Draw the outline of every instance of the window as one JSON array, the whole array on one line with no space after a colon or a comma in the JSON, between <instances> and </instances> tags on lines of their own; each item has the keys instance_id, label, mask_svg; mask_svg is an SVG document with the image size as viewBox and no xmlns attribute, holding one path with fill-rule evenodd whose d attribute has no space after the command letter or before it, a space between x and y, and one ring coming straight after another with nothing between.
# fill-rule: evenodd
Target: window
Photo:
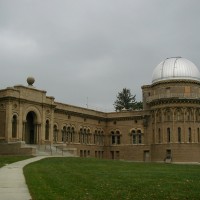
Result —
<instances>
[{"instance_id":1,"label":"window","mask_svg":"<svg viewBox=\"0 0 200 200\"><path fill-rule=\"evenodd\" d=\"M188 121L192 121L193 119L193 113L192 109L187 109L186 114L186 120Z\"/></svg>"},{"instance_id":2,"label":"window","mask_svg":"<svg viewBox=\"0 0 200 200\"><path fill-rule=\"evenodd\" d=\"M137 144L137 138L135 130L133 130L132 133L133 144Z\"/></svg>"},{"instance_id":3,"label":"window","mask_svg":"<svg viewBox=\"0 0 200 200\"><path fill-rule=\"evenodd\" d=\"M112 134L111 138L112 136L112 144L115 144L115 137L114 132L110 133Z\"/></svg>"},{"instance_id":4,"label":"window","mask_svg":"<svg viewBox=\"0 0 200 200\"><path fill-rule=\"evenodd\" d=\"M156 115L156 120L157 122L161 122L162 120L161 114L162 115L160 110L159 110Z\"/></svg>"},{"instance_id":5,"label":"window","mask_svg":"<svg viewBox=\"0 0 200 200\"><path fill-rule=\"evenodd\" d=\"M132 140L132 144L142 144L142 134L141 130L137 130L137 133L136 130L132 130L131 132Z\"/></svg>"},{"instance_id":6,"label":"window","mask_svg":"<svg viewBox=\"0 0 200 200\"><path fill-rule=\"evenodd\" d=\"M158 143L161 143L161 132L159 127L158 132Z\"/></svg>"},{"instance_id":7,"label":"window","mask_svg":"<svg viewBox=\"0 0 200 200\"><path fill-rule=\"evenodd\" d=\"M46 120L45 133L45 140L49 140L49 128L50 130L49 120Z\"/></svg>"},{"instance_id":8,"label":"window","mask_svg":"<svg viewBox=\"0 0 200 200\"><path fill-rule=\"evenodd\" d=\"M14 115L12 121L12 138L16 138L17 136L17 117L18 116Z\"/></svg>"},{"instance_id":9,"label":"window","mask_svg":"<svg viewBox=\"0 0 200 200\"><path fill-rule=\"evenodd\" d=\"M83 157L83 150L80 150L80 157Z\"/></svg>"},{"instance_id":10,"label":"window","mask_svg":"<svg viewBox=\"0 0 200 200\"><path fill-rule=\"evenodd\" d=\"M200 121L200 111L199 108L196 112L196 121Z\"/></svg>"},{"instance_id":11,"label":"window","mask_svg":"<svg viewBox=\"0 0 200 200\"><path fill-rule=\"evenodd\" d=\"M192 142L191 127L190 129L189 127L188 132L188 141L189 143Z\"/></svg>"},{"instance_id":12,"label":"window","mask_svg":"<svg viewBox=\"0 0 200 200\"><path fill-rule=\"evenodd\" d=\"M91 143L90 142L90 138L91 134L90 133L90 129L84 128L85 129L81 128L79 134L79 142L85 144ZM73 128L72 130L74 131ZM73 133L74 135L74 132Z\"/></svg>"},{"instance_id":13,"label":"window","mask_svg":"<svg viewBox=\"0 0 200 200\"><path fill-rule=\"evenodd\" d=\"M75 128L73 126L71 129L70 138L70 142L74 142L75 132Z\"/></svg>"},{"instance_id":14,"label":"window","mask_svg":"<svg viewBox=\"0 0 200 200\"><path fill-rule=\"evenodd\" d=\"M166 151L166 159L171 159L171 151L172 150L168 149Z\"/></svg>"},{"instance_id":15,"label":"window","mask_svg":"<svg viewBox=\"0 0 200 200\"><path fill-rule=\"evenodd\" d=\"M172 113L170 109L167 109L165 112L165 121L171 121L172 119Z\"/></svg>"},{"instance_id":16,"label":"window","mask_svg":"<svg viewBox=\"0 0 200 200\"><path fill-rule=\"evenodd\" d=\"M116 131L117 137L116 135L117 140L117 144L120 144L120 132L118 131Z\"/></svg>"},{"instance_id":17,"label":"window","mask_svg":"<svg viewBox=\"0 0 200 200\"><path fill-rule=\"evenodd\" d=\"M94 137L94 144L98 143L97 142L97 130L95 130Z\"/></svg>"},{"instance_id":18,"label":"window","mask_svg":"<svg viewBox=\"0 0 200 200\"><path fill-rule=\"evenodd\" d=\"M139 130L137 131L138 135L138 144L141 144L142 142L142 137L141 130Z\"/></svg>"},{"instance_id":19,"label":"window","mask_svg":"<svg viewBox=\"0 0 200 200\"><path fill-rule=\"evenodd\" d=\"M198 144L200 141L200 132L198 127L197 129L197 136Z\"/></svg>"},{"instance_id":20,"label":"window","mask_svg":"<svg viewBox=\"0 0 200 200\"><path fill-rule=\"evenodd\" d=\"M87 130L85 128L83 131L82 139L82 143L85 143L86 145L87 141Z\"/></svg>"},{"instance_id":21,"label":"window","mask_svg":"<svg viewBox=\"0 0 200 200\"><path fill-rule=\"evenodd\" d=\"M72 142L74 141L74 137L75 131L74 127L72 127L71 125L69 126L66 128L66 126L64 131L65 133L65 142L69 142L67 143Z\"/></svg>"},{"instance_id":22,"label":"window","mask_svg":"<svg viewBox=\"0 0 200 200\"><path fill-rule=\"evenodd\" d=\"M101 131L100 138L100 145L104 145L104 133L105 132Z\"/></svg>"},{"instance_id":23,"label":"window","mask_svg":"<svg viewBox=\"0 0 200 200\"><path fill-rule=\"evenodd\" d=\"M175 112L175 120L178 121L183 121L183 111L182 113L181 109L177 109Z\"/></svg>"},{"instance_id":24,"label":"window","mask_svg":"<svg viewBox=\"0 0 200 200\"><path fill-rule=\"evenodd\" d=\"M65 125L62 130L62 142L66 142L66 139L67 129Z\"/></svg>"},{"instance_id":25,"label":"window","mask_svg":"<svg viewBox=\"0 0 200 200\"><path fill-rule=\"evenodd\" d=\"M94 137L94 143L98 145L103 145L104 143L104 132L100 130L96 131L98 130L95 130Z\"/></svg>"},{"instance_id":26,"label":"window","mask_svg":"<svg viewBox=\"0 0 200 200\"><path fill-rule=\"evenodd\" d=\"M181 140L181 129L182 128L178 127L178 141L180 144Z\"/></svg>"},{"instance_id":27,"label":"window","mask_svg":"<svg viewBox=\"0 0 200 200\"><path fill-rule=\"evenodd\" d=\"M170 143L171 137L170 128L167 128L167 142Z\"/></svg>"},{"instance_id":28,"label":"window","mask_svg":"<svg viewBox=\"0 0 200 200\"><path fill-rule=\"evenodd\" d=\"M84 129L80 128L79 135L79 143L83 142L82 141L82 138L83 130Z\"/></svg>"},{"instance_id":29,"label":"window","mask_svg":"<svg viewBox=\"0 0 200 200\"><path fill-rule=\"evenodd\" d=\"M56 125L54 125L53 132L53 141L56 142L58 141L58 130Z\"/></svg>"},{"instance_id":30,"label":"window","mask_svg":"<svg viewBox=\"0 0 200 200\"><path fill-rule=\"evenodd\" d=\"M120 136L120 132L118 131L114 132L113 130L111 133L111 143L114 144L120 144L120 138L121 140Z\"/></svg>"}]
</instances>

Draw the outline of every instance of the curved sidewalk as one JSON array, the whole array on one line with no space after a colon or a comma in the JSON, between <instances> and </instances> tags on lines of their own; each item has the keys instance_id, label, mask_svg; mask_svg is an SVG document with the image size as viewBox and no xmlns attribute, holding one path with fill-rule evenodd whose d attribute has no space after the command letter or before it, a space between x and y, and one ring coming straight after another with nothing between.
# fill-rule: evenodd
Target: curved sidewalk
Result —
<instances>
[{"instance_id":1,"label":"curved sidewalk","mask_svg":"<svg viewBox=\"0 0 200 200\"><path fill-rule=\"evenodd\" d=\"M5 200L31 200L31 197L27 186L25 180L23 172L23 167L28 164L42 159L47 157L49 156L39 156L32 158L16 162L5 166L1 168L0 169L0 199Z\"/></svg>"}]
</instances>

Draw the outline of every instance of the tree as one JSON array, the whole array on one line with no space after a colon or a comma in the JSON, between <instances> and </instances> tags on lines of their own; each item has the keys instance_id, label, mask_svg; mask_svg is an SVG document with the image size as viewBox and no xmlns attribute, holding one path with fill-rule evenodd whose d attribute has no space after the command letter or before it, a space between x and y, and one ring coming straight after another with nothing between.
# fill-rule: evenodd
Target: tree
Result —
<instances>
[{"instance_id":1,"label":"tree","mask_svg":"<svg viewBox=\"0 0 200 200\"><path fill-rule=\"evenodd\" d=\"M134 110L142 110L143 108L143 102L139 101L141 102L136 102L134 108Z\"/></svg>"},{"instance_id":2,"label":"tree","mask_svg":"<svg viewBox=\"0 0 200 200\"><path fill-rule=\"evenodd\" d=\"M114 106L116 111L121 111L123 109L130 110L134 110L134 108L136 104L136 100L135 99L136 95L133 96L130 91L130 89L125 88L124 87L122 91L118 93L116 101L114 102Z\"/></svg>"}]
</instances>

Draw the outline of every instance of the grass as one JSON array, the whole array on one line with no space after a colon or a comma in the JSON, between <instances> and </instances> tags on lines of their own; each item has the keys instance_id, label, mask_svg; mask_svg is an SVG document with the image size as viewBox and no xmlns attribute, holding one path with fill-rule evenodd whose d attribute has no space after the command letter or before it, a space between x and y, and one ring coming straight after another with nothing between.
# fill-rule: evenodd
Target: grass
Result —
<instances>
[{"instance_id":1,"label":"grass","mask_svg":"<svg viewBox=\"0 0 200 200\"><path fill-rule=\"evenodd\" d=\"M33 157L31 156L0 156L0 167L2 167L6 165L7 164L8 164L19 161L27 159Z\"/></svg>"},{"instance_id":2,"label":"grass","mask_svg":"<svg viewBox=\"0 0 200 200\"><path fill-rule=\"evenodd\" d=\"M90 159L74 158L48 158L25 166L24 170L25 178L32 196L33 200L85 200L125 200L132 199L137 200L146 199L150 200L165 199L178 199L183 200L190 199L200 199L200 166L196 165L181 165L167 164L145 163L138 163L118 161Z\"/></svg>"}]
</instances>

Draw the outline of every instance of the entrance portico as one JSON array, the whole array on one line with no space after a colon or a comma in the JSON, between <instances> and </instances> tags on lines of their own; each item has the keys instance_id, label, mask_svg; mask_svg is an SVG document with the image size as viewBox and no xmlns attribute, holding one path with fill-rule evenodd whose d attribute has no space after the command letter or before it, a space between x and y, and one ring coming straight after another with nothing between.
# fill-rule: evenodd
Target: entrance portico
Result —
<instances>
[{"instance_id":1,"label":"entrance portico","mask_svg":"<svg viewBox=\"0 0 200 200\"><path fill-rule=\"evenodd\" d=\"M22 136L23 142L24 140L26 144L39 144L41 139L41 119L39 111L35 108L33 107L28 109L27 110L25 116L24 114L23 125L23 138Z\"/></svg>"}]
</instances>

